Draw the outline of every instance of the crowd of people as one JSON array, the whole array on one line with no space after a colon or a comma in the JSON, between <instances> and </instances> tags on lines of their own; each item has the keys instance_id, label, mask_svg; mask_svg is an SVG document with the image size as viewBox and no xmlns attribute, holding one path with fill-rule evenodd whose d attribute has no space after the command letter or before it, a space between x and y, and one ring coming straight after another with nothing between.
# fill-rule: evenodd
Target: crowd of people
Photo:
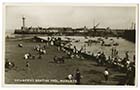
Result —
<instances>
[{"instance_id":1,"label":"crowd of people","mask_svg":"<svg viewBox=\"0 0 140 90\"><path fill-rule=\"evenodd\" d=\"M82 46L80 50L78 50L76 46L72 46L72 44L70 42L66 45L62 44L61 41L62 43L61 39L58 40L59 44L57 44L58 49L59 48L58 50L62 50L63 52L67 53L67 54L70 58L74 58L74 57L83 59L85 58L89 58L85 56L88 56L94 58L97 63L97 65L104 66L108 67L107 68L111 67L114 68L119 71L122 72L126 73L126 83L124 84L128 84L130 85L134 84L135 80L135 55L133 56L133 60L130 60L129 55L129 51L127 51L123 54L125 54L125 57L121 58L123 57L119 57L119 51L115 48L112 47L111 51L111 55L110 56L104 55L106 54L102 51L103 52L97 52L96 56L95 54L94 56L94 53L93 53L86 55L84 54L87 54L85 46ZM105 71L107 70L106 68ZM109 79L104 79L107 80ZM55 40L57 40L56 38ZM55 41L54 42L55 44Z\"/></svg>"},{"instance_id":2,"label":"crowd of people","mask_svg":"<svg viewBox=\"0 0 140 90\"><path fill-rule=\"evenodd\" d=\"M106 66L108 68L110 67L116 69L116 70L121 72L126 73L126 83L124 84L128 84L130 85L134 84L135 80L135 55L133 56L133 60L130 60L129 55L129 51L127 51L123 54L125 54L125 57L121 58L123 57L119 57L119 52L116 48L112 48L111 50L111 54L110 56L104 55L106 54L102 51L103 52L97 52L97 53L95 56L93 53L87 56L94 58L97 63L97 65L104 66ZM66 47L64 44L62 47L60 43L60 46L58 44L58 48L59 47L61 48L58 50L61 50L67 53L67 55L71 58L75 57L78 58L84 59L85 58L89 58L84 54L88 54L84 52L87 50L84 50L84 47L81 47L81 48L79 51L76 46L73 46L71 49L72 44L70 44ZM106 79L106 75L105 78L105 80L107 80L109 79ZM105 72L107 70L106 68Z\"/></svg>"},{"instance_id":3,"label":"crowd of people","mask_svg":"<svg viewBox=\"0 0 140 90\"><path fill-rule=\"evenodd\" d=\"M28 67L30 66L29 59L34 59L36 58L41 59L43 55L45 55L47 51L47 49L46 47L50 45L53 46L53 45L57 46L57 50L65 52L67 54L68 58L72 58L72 59L76 57L82 59L90 57L94 59L97 63L97 65L101 66L105 66L107 67L105 70L104 74L105 76L105 81L109 80L108 79L109 74L108 70L107 68L111 67L112 67L118 70L119 71L124 71L122 72L126 73L126 84L131 85L135 84L134 83L135 77L135 55L132 61L129 57L129 53L130 52L126 51L125 56L124 58L120 58L118 54L118 50L116 48L112 48L111 51L111 55L109 56L105 55L105 53L103 51L97 52L97 54L92 53L87 55L86 49L85 47L87 46L82 46L80 50L77 49L77 47L72 45L70 41L64 41L60 39L62 38L48 37L47 41L41 40L41 41L44 45L39 44L33 47L33 50L39 54L35 55L34 55L29 52L24 55L24 59L26 60L26 67ZM64 63L65 61L66 56L54 56L53 60L55 64L56 63ZM74 76L76 76L77 84L81 83L80 82L80 76L79 69L77 69L77 75ZM18 45L21 49L23 46L22 44L18 44ZM72 78L72 75L70 75L69 78Z\"/></svg>"},{"instance_id":4,"label":"crowd of people","mask_svg":"<svg viewBox=\"0 0 140 90\"><path fill-rule=\"evenodd\" d=\"M134 84L135 80L135 55L133 56L133 60L130 60L129 55L129 51L127 51L123 54L125 54L125 57L121 58L120 56L119 58L119 51L115 48L112 47L111 51L111 55L110 56L104 55L106 54L102 51L103 52L97 52L96 56L94 53L91 53L90 55L86 52L86 48L85 48L86 46L85 45L80 48L82 49L78 50L76 46L72 46L71 42L70 42L67 44L62 43L62 42L61 38L57 39L53 37L53 40L49 39L51 38L47 39L51 41L48 42L52 42L52 40L54 44L52 45L56 45L58 48L58 50L60 50L66 53L68 53L66 54L70 57L68 58L74 58L74 57L83 59L85 58L92 57L97 63L97 65L104 66L108 67L104 70L107 72L108 69L107 68L112 67L110 68L114 68L119 71L122 72L126 73L126 83L124 83L130 85ZM108 76L105 76L105 80L108 80L107 77ZM86 55L84 54L88 54L89 55ZM62 61L64 59L63 57Z\"/></svg>"}]
</instances>

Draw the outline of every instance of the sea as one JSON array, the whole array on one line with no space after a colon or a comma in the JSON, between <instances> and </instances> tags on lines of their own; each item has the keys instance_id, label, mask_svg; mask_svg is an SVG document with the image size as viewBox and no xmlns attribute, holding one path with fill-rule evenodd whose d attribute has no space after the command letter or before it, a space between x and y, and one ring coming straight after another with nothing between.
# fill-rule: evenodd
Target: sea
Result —
<instances>
[{"instance_id":1,"label":"sea","mask_svg":"<svg viewBox=\"0 0 140 90\"><path fill-rule=\"evenodd\" d=\"M135 47L135 43L132 42L127 40L120 37L121 38L113 37L108 37L108 39L106 39L102 37L89 37L85 38L84 36L53 36L55 37L59 37L63 40L67 40L65 39L70 38L72 41L72 46L76 46L76 47L79 51L81 47L84 46L85 46L87 52L97 54L97 52L102 51L100 52L104 52L106 56L111 56L111 50L112 48L116 48L116 49L118 52L119 57L124 58L125 56L125 52L128 51L129 53L128 52L130 60L133 61L133 57L135 54L136 49ZM91 40L98 40L96 39L101 38L106 42L104 43L109 43L113 42L110 40L113 40L114 42L120 44L117 46L101 46L101 43L93 43L90 45L85 44L86 41ZM29 37L38 36L42 38L47 40L48 36L43 34L44 35L40 34L25 34L24 37ZM6 32L5 34L5 38L6 36L13 37L19 37L23 35L15 34L12 32ZM76 42L77 41L79 42Z\"/></svg>"}]
</instances>

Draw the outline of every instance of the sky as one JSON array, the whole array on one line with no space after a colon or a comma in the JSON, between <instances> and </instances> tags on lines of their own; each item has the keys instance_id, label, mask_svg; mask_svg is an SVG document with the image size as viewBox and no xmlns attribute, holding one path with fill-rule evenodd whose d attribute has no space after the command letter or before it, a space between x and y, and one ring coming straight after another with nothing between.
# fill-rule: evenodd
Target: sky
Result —
<instances>
[{"instance_id":1,"label":"sky","mask_svg":"<svg viewBox=\"0 0 140 90\"><path fill-rule=\"evenodd\" d=\"M113 29L127 29L131 27L132 22L136 22L136 7L128 6L123 7L123 6L100 6L66 6L48 5L50 6L44 5L26 5L13 5L9 6L7 5L5 9L5 29L8 31L13 31L16 29L20 28L22 25L22 19L23 15L26 19L24 24L28 27L32 26L33 27L39 27L37 26L44 27L65 27L80 28L86 26L87 28L91 28L98 23L100 23L101 24L97 27L109 27Z\"/></svg>"}]
</instances>

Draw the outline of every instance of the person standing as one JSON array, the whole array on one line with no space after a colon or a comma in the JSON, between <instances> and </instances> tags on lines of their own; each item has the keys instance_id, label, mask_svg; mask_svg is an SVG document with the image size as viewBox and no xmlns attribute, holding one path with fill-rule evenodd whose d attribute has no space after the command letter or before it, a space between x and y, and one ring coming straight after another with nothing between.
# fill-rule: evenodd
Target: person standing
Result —
<instances>
[{"instance_id":1,"label":"person standing","mask_svg":"<svg viewBox=\"0 0 140 90\"><path fill-rule=\"evenodd\" d=\"M76 74L75 77L77 86L78 85L80 84L81 75L79 69L76 69Z\"/></svg>"},{"instance_id":2,"label":"person standing","mask_svg":"<svg viewBox=\"0 0 140 90\"><path fill-rule=\"evenodd\" d=\"M105 81L108 81L109 73L108 69L106 68L104 72Z\"/></svg>"},{"instance_id":3,"label":"person standing","mask_svg":"<svg viewBox=\"0 0 140 90\"><path fill-rule=\"evenodd\" d=\"M130 52L126 51L125 55L126 59L129 59L129 54L128 53Z\"/></svg>"},{"instance_id":4,"label":"person standing","mask_svg":"<svg viewBox=\"0 0 140 90\"><path fill-rule=\"evenodd\" d=\"M30 64L28 60L26 60L26 67L29 72L30 70Z\"/></svg>"}]
</instances>

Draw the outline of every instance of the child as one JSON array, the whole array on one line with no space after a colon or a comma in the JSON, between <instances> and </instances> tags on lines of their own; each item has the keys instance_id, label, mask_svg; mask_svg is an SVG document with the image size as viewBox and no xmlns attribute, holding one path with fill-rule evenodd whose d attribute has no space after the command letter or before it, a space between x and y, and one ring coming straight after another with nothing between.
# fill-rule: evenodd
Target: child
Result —
<instances>
[{"instance_id":1,"label":"child","mask_svg":"<svg viewBox=\"0 0 140 90\"><path fill-rule=\"evenodd\" d=\"M29 61L26 61L26 67L29 67Z\"/></svg>"},{"instance_id":2,"label":"child","mask_svg":"<svg viewBox=\"0 0 140 90\"><path fill-rule=\"evenodd\" d=\"M109 73L107 67L104 72L105 81L108 81Z\"/></svg>"},{"instance_id":3,"label":"child","mask_svg":"<svg viewBox=\"0 0 140 90\"><path fill-rule=\"evenodd\" d=\"M73 78L73 74L69 74L68 77L69 80L72 80Z\"/></svg>"},{"instance_id":4,"label":"child","mask_svg":"<svg viewBox=\"0 0 140 90\"><path fill-rule=\"evenodd\" d=\"M29 72L30 70L30 65L29 61L26 61L26 67Z\"/></svg>"}]
</instances>

